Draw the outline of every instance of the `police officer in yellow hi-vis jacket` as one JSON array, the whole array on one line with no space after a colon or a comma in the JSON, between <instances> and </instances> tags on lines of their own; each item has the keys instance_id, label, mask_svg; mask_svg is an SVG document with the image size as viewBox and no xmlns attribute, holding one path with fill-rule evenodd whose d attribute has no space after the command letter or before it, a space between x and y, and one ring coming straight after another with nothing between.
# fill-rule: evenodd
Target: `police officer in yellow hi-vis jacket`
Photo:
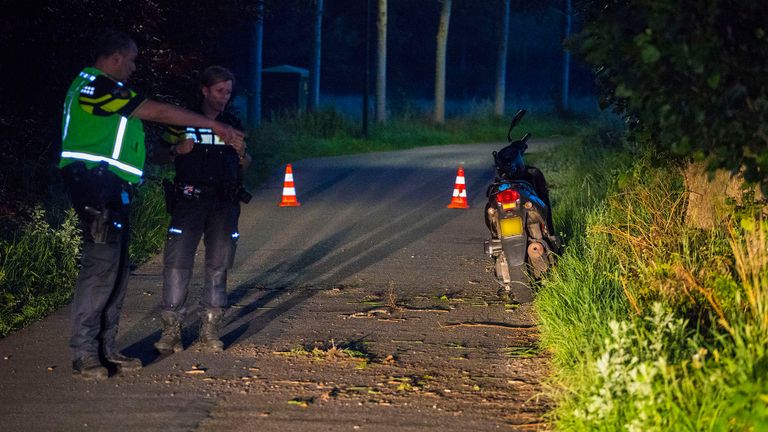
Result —
<instances>
[{"instance_id":1,"label":"police officer in yellow hi-vis jacket","mask_svg":"<svg viewBox=\"0 0 768 432\"><path fill-rule=\"evenodd\" d=\"M84 241L79 275L71 308L72 325L70 343L73 359L73 374L88 379L103 379L108 377L106 361L123 370L142 368L141 360L121 355L116 345L119 316L126 293L129 265L127 252L129 232L128 221L134 186L142 179L145 157L144 133L141 119L170 124L210 128L229 145L242 147L243 133L228 125L176 106L146 99L126 87L126 82L134 71L138 50L134 41L123 32L109 31L102 34L94 44L94 66L83 69L74 80L65 97L62 124L62 149L60 165L65 185L81 221Z\"/></svg>"}]
</instances>

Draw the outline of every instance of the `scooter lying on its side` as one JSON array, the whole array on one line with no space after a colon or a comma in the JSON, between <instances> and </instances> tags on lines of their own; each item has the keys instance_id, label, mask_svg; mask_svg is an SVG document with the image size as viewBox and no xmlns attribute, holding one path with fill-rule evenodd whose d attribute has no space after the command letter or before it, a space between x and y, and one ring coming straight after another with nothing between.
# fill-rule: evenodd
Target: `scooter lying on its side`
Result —
<instances>
[{"instance_id":1,"label":"scooter lying on its side","mask_svg":"<svg viewBox=\"0 0 768 432\"><path fill-rule=\"evenodd\" d=\"M512 119L507 135L509 145L498 151L493 152L495 172L494 182L488 187L486 194L488 199L485 214L485 222L492 236L484 244L486 253L493 258L495 275L501 287L498 294L506 301L513 300L519 303L531 302L534 296L529 283L529 278L538 279L555 263L555 256L560 252L561 241L554 231L547 184L540 170L532 166L525 165L523 158L531 134L527 133L520 140L512 140L511 132L520 122L527 111L521 110Z\"/></svg>"}]
</instances>

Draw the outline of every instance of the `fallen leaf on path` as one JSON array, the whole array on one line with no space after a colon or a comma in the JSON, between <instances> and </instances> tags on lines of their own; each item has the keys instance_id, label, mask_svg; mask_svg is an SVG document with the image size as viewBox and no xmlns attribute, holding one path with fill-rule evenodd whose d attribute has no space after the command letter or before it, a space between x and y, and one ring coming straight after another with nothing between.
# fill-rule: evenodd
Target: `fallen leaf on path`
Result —
<instances>
[{"instance_id":1,"label":"fallen leaf on path","mask_svg":"<svg viewBox=\"0 0 768 432\"><path fill-rule=\"evenodd\" d=\"M309 404L313 402L315 398L295 398L288 401L288 404L295 405L303 408L307 408Z\"/></svg>"},{"instance_id":2,"label":"fallen leaf on path","mask_svg":"<svg viewBox=\"0 0 768 432\"><path fill-rule=\"evenodd\" d=\"M190 374L203 374L205 373L207 369L198 364L194 364L190 370L186 370L185 373Z\"/></svg>"}]
</instances>

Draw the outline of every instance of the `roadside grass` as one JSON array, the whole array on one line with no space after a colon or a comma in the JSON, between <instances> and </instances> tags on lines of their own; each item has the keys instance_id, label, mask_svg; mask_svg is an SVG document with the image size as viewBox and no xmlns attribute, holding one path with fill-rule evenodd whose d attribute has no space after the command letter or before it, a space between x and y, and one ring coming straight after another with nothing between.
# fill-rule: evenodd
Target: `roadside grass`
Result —
<instances>
[{"instance_id":1,"label":"roadside grass","mask_svg":"<svg viewBox=\"0 0 768 432\"><path fill-rule=\"evenodd\" d=\"M252 188L265 180L274 169L299 159L381 151L388 151L435 145L505 141L510 117L499 117L481 113L460 118L449 119L443 124L436 124L426 117L411 115L392 119L385 124L371 123L367 140L363 135L359 124L330 109L326 109L299 116L281 116L250 131L247 139L255 162L247 174L246 182ZM584 118L565 120L546 114L529 114L525 120L525 129L538 138L576 135L588 120Z\"/></svg>"},{"instance_id":2,"label":"roadside grass","mask_svg":"<svg viewBox=\"0 0 768 432\"><path fill-rule=\"evenodd\" d=\"M158 169L156 175L139 188L139 192L132 207L131 224L131 239L129 247L129 254L131 262L135 265L141 265L160 251L164 244L170 217L166 210L164 193L159 179L165 175L169 175L168 169Z\"/></svg>"},{"instance_id":3,"label":"roadside grass","mask_svg":"<svg viewBox=\"0 0 768 432\"><path fill-rule=\"evenodd\" d=\"M535 302L542 324L542 346L552 353L555 370L549 390L557 405L550 415L557 430L580 431L657 431L680 430L703 431L768 431L768 227L760 206L745 204L722 216L725 222L713 232L694 229L685 224L685 190L679 170L653 153L627 147L606 148L591 140L583 152L561 151L552 155L553 166L566 166L552 177L558 187L552 190L556 226L566 234L567 247L557 266L543 283Z\"/></svg>"},{"instance_id":4,"label":"roadside grass","mask_svg":"<svg viewBox=\"0 0 768 432\"><path fill-rule=\"evenodd\" d=\"M21 228L15 237L9 240L0 240L0 336L4 336L17 329L52 312L71 298L78 269L76 263L80 253L79 229L76 214L70 209L65 213L63 223L57 228L52 227L46 220L46 212L39 207L33 211L29 222Z\"/></svg>"}]
</instances>

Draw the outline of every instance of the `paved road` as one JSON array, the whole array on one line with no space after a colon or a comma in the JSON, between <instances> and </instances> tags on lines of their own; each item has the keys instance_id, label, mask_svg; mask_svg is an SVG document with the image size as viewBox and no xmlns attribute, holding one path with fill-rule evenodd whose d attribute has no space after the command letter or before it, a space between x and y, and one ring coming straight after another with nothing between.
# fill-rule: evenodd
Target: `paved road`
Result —
<instances>
[{"instance_id":1,"label":"paved road","mask_svg":"<svg viewBox=\"0 0 768 432\"><path fill-rule=\"evenodd\" d=\"M157 257L133 273L118 341L124 352L141 357L146 367L137 373L116 375L101 383L83 382L70 376L68 307L0 341L0 431L55 431L106 430L137 431L282 431L286 430L439 431L539 430L546 426L540 418L548 403L539 397L547 360L537 349L538 334L530 305L512 309L498 302L489 260L481 250L486 231L482 218L485 189L492 176L490 151L502 145L479 144L434 147L405 151L299 161L293 165L300 208L279 208L283 173L271 180L242 211L237 259L229 280L230 305L224 330L225 353L204 353L194 345L197 323L190 317L184 335L186 351L158 359L151 346L159 336L159 303L161 296L161 267ZM471 209L447 209L459 164L464 165ZM199 260L192 286L193 300L202 285ZM529 153L551 143L533 142Z\"/></svg>"}]
</instances>

